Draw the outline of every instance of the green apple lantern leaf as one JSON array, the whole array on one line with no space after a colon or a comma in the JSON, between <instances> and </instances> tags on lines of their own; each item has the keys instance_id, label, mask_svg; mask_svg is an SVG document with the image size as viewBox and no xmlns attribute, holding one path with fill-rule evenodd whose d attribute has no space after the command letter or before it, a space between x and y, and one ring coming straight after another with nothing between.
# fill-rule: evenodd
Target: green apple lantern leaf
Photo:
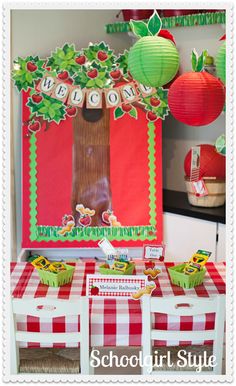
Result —
<instances>
[{"instance_id":1,"label":"green apple lantern leaf","mask_svg":"<svg viewBox=\"0 0 236 386\"><path fill-rule=\"evenodd\" d=\"M179 55L175 45L171 40L156 35L161 31L162 23L160 17L155 11L148 22L131 20L130 23L133 33L140 39L131 47L128 57L128 67L133 78L144 85L154 87L160 87L170 82L175 76L179 68Z\"/></svg>"},{"instance_id":2,"label":"green apple lantern leaf","mask_svg":"<svg viewBox=\"0 0 236 386\"><path fill-rule=\"evenodd\" d=\"M224 84L226 80L226 44L225 35L219 40L224 40L217 53L216 58L216 68L217 76L221 79Z\"/></svg>"}]
</instances>

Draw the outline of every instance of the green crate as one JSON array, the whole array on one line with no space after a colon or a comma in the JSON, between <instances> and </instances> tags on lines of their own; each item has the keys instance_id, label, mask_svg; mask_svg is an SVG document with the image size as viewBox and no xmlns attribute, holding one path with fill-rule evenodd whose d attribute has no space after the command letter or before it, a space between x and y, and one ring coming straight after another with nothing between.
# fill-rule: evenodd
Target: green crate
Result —
<instances>
[{"instance_id":1,"label":"green crate","mask_svg":"<svg viewBox=\"0 0 236 386\"><path fill-rule=\"evenodd\" d=\"M127 267L126 271L122 271L114 270L109 268L105 268L102 264L99 268L99 272L102 274L111 275L132 275L135 267L135 264L133 263L129 263L128 267Z\"/></svg>"},{"instance_id":2,"label":"green crate","mask_svg":"<svg viewBox=\"0 0 236 386\"><path fill-rule=\"evenodd\" d=\"M70 265L64 264L66 270L55 273L39 269L37 269L37 271L39 275L41 283L45 284L52 287L59 287L69 283L72 281L73 274L75 269L76 268Z\"/></svg>"},{"instance_id":3,"label":"green crate","mask_svg":"<svg viewBox=\"0 0 236 386\"><path fill-rule=\"evenodd\" d=\"M194 274L190 275L184 274L183 272L183 268L184 270L186 263L168 268L168 272L169 272L172 284L179 286L183 288L188 289L195 287L199 285L203 282L206 271L206 268L204 267L198 272Z\"/></svg>"}]
</instances>

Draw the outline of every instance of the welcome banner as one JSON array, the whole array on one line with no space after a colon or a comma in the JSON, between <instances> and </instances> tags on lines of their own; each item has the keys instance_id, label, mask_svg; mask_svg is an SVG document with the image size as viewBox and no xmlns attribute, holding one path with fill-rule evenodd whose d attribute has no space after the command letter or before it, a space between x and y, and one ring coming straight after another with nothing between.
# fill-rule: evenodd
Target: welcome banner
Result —
<instances>
[{"instance_id":1,"label":"welcome banner","mask_svg":"<svg viewBox=\"0 0 236 386\"><path fill-rule=\"evenodd\" d=\"M110 108L117 107L124 103L130 104L140 100L140 93L144 98L156 94L156 88L145 86L134 81L126 83L114 88L82 88L79 86L69 84L51 76L50 74L46 74L39 83L36 90L60 101L67 105L78 107L82 107L86 99L86 107L89 109L98 109L102 108L103 102L103 94L105 98L105 107Z\"/></svg>"}]
</instances>

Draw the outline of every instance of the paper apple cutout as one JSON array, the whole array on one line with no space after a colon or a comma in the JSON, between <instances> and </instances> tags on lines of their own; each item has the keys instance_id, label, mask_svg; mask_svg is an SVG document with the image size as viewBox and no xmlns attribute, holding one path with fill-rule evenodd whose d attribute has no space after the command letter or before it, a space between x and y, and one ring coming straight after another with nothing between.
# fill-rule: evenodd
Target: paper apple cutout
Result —
<instances>
[{"instance_id":1,"label":"paper apple cutout","mask_svg":"<svg viewBox=\"0 0 236 386\"><path fill-rule=\"evenodd\" d=\"M37 94L33 94L32 97L33 102L38 104L39 103L42 101L43 97L41 95Z\"/></svg>"},{"instance_id":2,"label":"paper apple cutout","mask_svg":"<svg viewBox=\"0 0 236 386\"><path fill-rule=\"evenodd\" d=\"M27 70L31 72L35 72L37 70L37 66L32 62L28 62L27 65Z\"/></svg>"}]
</instances>

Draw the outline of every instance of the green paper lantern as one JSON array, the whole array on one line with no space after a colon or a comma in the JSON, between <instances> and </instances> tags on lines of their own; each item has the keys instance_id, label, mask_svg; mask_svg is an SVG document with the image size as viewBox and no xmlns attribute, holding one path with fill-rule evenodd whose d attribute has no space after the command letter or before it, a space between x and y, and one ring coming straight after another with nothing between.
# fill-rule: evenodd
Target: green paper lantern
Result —
<instances>
[{"instance_id":1,"label":"green paper lantern","mask_svg":"<svg viewBox=\"0 0 236 386\"><path fill-rule=\"evenodd\" d=\"M226 41L224 41L222 45L220 47L217 54L216 59L216 66L217 76L221 79L223 83L225 83L226 77Z\"/></svg>"},{"instance_id":2,"label":"green paper lantern","mask_svg":"<svg viewBox=\"0 0 236 386\"><path fill-rule=\"evenodd\" d=\"M152 87L160 87L171 81L175 76L179 68L179 54L174 44L170 40L157 36L144 36L135 43L133 47L131 47L128 57L128 67L130 72L134 79L144 85Z\"/></svg>"}]
</instances>

